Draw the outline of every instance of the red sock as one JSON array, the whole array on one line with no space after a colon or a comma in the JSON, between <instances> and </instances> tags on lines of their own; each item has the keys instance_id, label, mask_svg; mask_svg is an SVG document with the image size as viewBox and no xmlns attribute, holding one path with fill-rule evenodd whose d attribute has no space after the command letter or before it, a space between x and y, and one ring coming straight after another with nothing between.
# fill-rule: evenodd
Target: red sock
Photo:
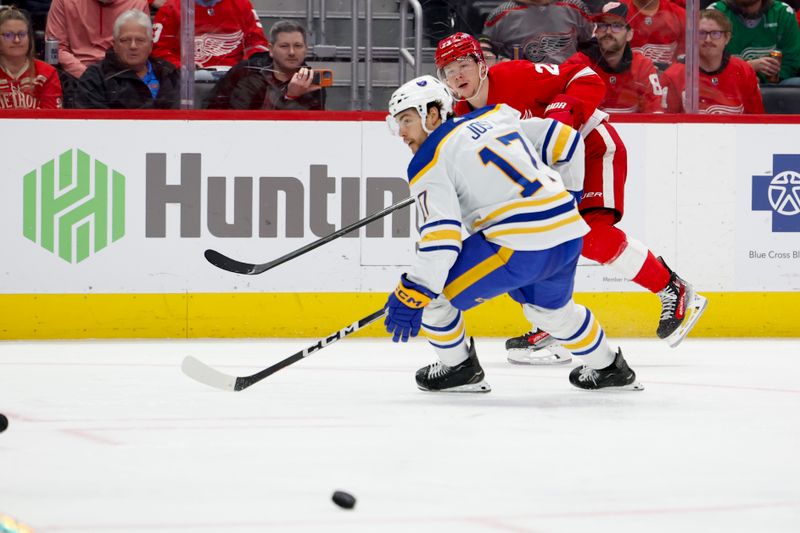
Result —
<instances>
[{"instance_id":1,"label":"red sock","mask_svg":"<svg viewBox=\"0 0 800 533\"><path fill-rule=\"evenodd\" d=\"M655 257L651 251L648 251L647 257L641 269L633 279L634 282L654 293L658 292L665 288L669 281L670 277L670 273L663 263Z\"/></svg>"}]
</instances>

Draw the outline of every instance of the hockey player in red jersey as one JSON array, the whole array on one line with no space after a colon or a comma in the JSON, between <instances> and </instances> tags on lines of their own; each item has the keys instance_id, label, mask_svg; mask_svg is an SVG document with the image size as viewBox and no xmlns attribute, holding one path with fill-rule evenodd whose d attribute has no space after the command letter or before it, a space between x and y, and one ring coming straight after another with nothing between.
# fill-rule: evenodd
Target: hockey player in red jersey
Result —
<instances>
[{"instance_id":1,"label":"hockey player in red jersey","mask_svg":"<svg viewBox=\"0 0 800 533\"><path fill-rule=\"evenodd\" d=\"M270 49L263 29L250 0L195 0L195 65L202 68L232 66L258 52L266 52ZM181 51L180 34L180 0L168 0L157 12L153 25L154 31L153 56L167 60L179 68Z\"/></svg>"},{"instance_id":2,"label":"hockey player in red jersey","mask_svg":"<svg viewBox=\"0 0 800 533\"><path fill-rule=\"evenodd\" d=\"M606 95L598 108L608 113L652 113L663 112L662 101L662 91L658 74L652 61L629 47L633 32L627 22L627 6L618 2L610 2L603 7L601 14L594 15L596 38L579 48L579 52L570 57L564 64L578 64L591 67L605 82L607 90Z\"/></svg>"},{"instance_id":3,"label":"hockey player in red jersey","mask_svg":"<svg viewBox=\"0 0 800 533\"><path fill-rule=\"evenodd\" d=\"M748 63L737 57L730 55L725 49L731 38L732 25L727 16L716 10L702 10L698 24L699 45L699 112L709 114L764 114L764 109L756 73ZM685 80L685 63L676 63L662 74L667 112L674 113L684 112Z\"/></svg>"},{"instance_id":4,"label":"hockey player in red jersey","mask_svg":"<svg viewBox=\"0 0 800 533\"><path fill-rule=\"evenodd\" d=\"M611 266L624 276L659 296L663 308L656 334L674 347L683 340L705 309L706 299L695 293L693 287L675 274L641 242L628 236L616 226L624 214L624 188L627 172L627 154L624 144L614 128L606 121L607 115L596 108L604 96L605 87L601 79L590 69L581 65L566 65L534 64L524 61L509 61L487 68L480 47L475 39L465 33L457 33L439 42L435 56L438 72L458 101L454 107L457 116L492 103L507 103L526 116L550 117L570 125L580 130L585 140L585 174L582 200L578 208L591 229L584 239L582 255L599 263ZM506 345L512 362L535 364L567 363L571 358L563 350L557 349L555 340L546 332L537 330L508 341ZM540 350L547 347L553 353L545 355Z\"/></svg>"}]
</instances>

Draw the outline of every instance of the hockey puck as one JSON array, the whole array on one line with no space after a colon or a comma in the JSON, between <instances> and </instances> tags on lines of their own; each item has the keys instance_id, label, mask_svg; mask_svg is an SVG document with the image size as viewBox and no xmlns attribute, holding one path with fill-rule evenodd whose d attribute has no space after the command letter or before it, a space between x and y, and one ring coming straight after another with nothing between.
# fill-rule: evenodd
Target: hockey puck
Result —
<instances>
[{"instance_id":1,"label":"hockey puck","mask_svg":"<svg viewBox=\"0 0 800 533\"><path fill-rule=\"evenodd\" d=\"M335 491L332 496L332 500L340 507L346 509L353 509L355 505L356 501L355 497L348 493L343 491Z\"/></svg>"},{"instance_id":2,"label":"hockey puck","mask_svg":"<svg viewBox=\"0 0 800 533\"><path fill-rule=\"evenodd\" d=\"M6 416L2 414L0 414L0 432L2 432L6 430L8 426L8 420Z\"/></svg>"}]
</instances>

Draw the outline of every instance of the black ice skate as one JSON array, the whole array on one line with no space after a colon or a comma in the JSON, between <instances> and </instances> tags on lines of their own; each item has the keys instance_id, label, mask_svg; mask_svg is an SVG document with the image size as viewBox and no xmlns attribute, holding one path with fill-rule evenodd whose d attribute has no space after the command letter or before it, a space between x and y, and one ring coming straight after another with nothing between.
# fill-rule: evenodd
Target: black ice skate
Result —
<instances>
[{"instance_id":1,"label":"black ice skate","mask_svg":"<svg viewBox=\"0 0 800 533\"><path fill-rule=\"evenodd\" d=\"M515 337L507 340L505 345L507 352L507 358L510 363L517 364L540 365L559 365L571 362L571 353L562 346L548 333L538 328L521 336Z\"/></svg>"},{"instance_id":2,"label":"black ice skate","mask_svg":"<svg viewBox=\"0 0 800 533\"><path fill-rule=\"evenodd\" d=\"M670 272L670 279L666 287L657 293L661 301L662 311L657 332L658 337L665 340L671 347L675 347L686 337L702 314L707 306L707 298L696 294L691 284L687 283L668 267L662 258L658 258Z\"/></svg>"},{"instance_id":3,"label":"black ice skate","mask_svg":"<svg viewBox=\"0 0 800 533\"><path fill-rule=\"evenodd\" d=\"M492 389L484 379L484 372L479 363L474 346L474 340L470 338L469 355L465 361L453 367L445 365L439 361L418 370L416 374L416 381L419 388L424 391L443 392L488 392Z\"/></svg>"},{"instance_id":4,"label":"black ice skate","mask_svg":"<svg viewBox=\"0 0 800 533\"><path fill-rule=\"evenodd\" d=\"M583 365L572 370L569 376L569 380L571 384L579 388L587 390L595 390L608 388L614 390L633 390L640 391L645 388L636 380L635 372L629 367L622 354L621 349L618 349L613 363L607 367L602 369L593 369Z\"/></svg>"}]
</instances>

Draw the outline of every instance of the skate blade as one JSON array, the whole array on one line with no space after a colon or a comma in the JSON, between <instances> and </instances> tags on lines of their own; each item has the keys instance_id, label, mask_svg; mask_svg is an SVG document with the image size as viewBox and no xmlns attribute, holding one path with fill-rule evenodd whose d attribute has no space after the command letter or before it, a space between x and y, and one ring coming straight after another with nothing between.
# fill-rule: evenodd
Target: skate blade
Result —
<instances>
[{"instance_id":1,"label":"skate blade","mask_svg":"<svg viewBox=\"0 0 800 533\"><path fill-rule=\"evenodd\" d=\"M560 345L551 345L545 349L533 350L516 349L507 351L507 361L512 364L538 366L547 366L568 364L572 362L572 357L571 353Z\"/></svg>"},{"instance_id":2,"label":"skate blade","mask_svg":"<svg viewBox=\"0 0 800 533\"><path fill-rule=\"evenodd\" d=\"M426 392L447 393L487 393L491 391L490 385L484 380L481 381L473 384L467 384L455 387L439 390L428 389L418 386L419 389Z\"/></svg>"},{"instance_id":3,"label":"skate blade","mask_svg":"<svg viewBox=\"0 0 800 533\"><path fill-rule=\"evenodd\" d=\"M622 386L610 386L601 388L593 389L584 389L580 387L575 387L581 390L592 392L605 392L628 391L644 391L644 386L637 380L630 384Z\"/></svg>"},{"instance_id":4,"label":"skate blade","mask_svg":"<svg viewBox=\"0 0 800 533\"><path fill-rule=\"evenodd\" d=\"M707 298L700 295L695 295L687 312L687 316L678 328L669 336L665 338L670 347L674 348L678 346L687 336L704 312L707 306Z\"/></svg>"}]
</instances>

